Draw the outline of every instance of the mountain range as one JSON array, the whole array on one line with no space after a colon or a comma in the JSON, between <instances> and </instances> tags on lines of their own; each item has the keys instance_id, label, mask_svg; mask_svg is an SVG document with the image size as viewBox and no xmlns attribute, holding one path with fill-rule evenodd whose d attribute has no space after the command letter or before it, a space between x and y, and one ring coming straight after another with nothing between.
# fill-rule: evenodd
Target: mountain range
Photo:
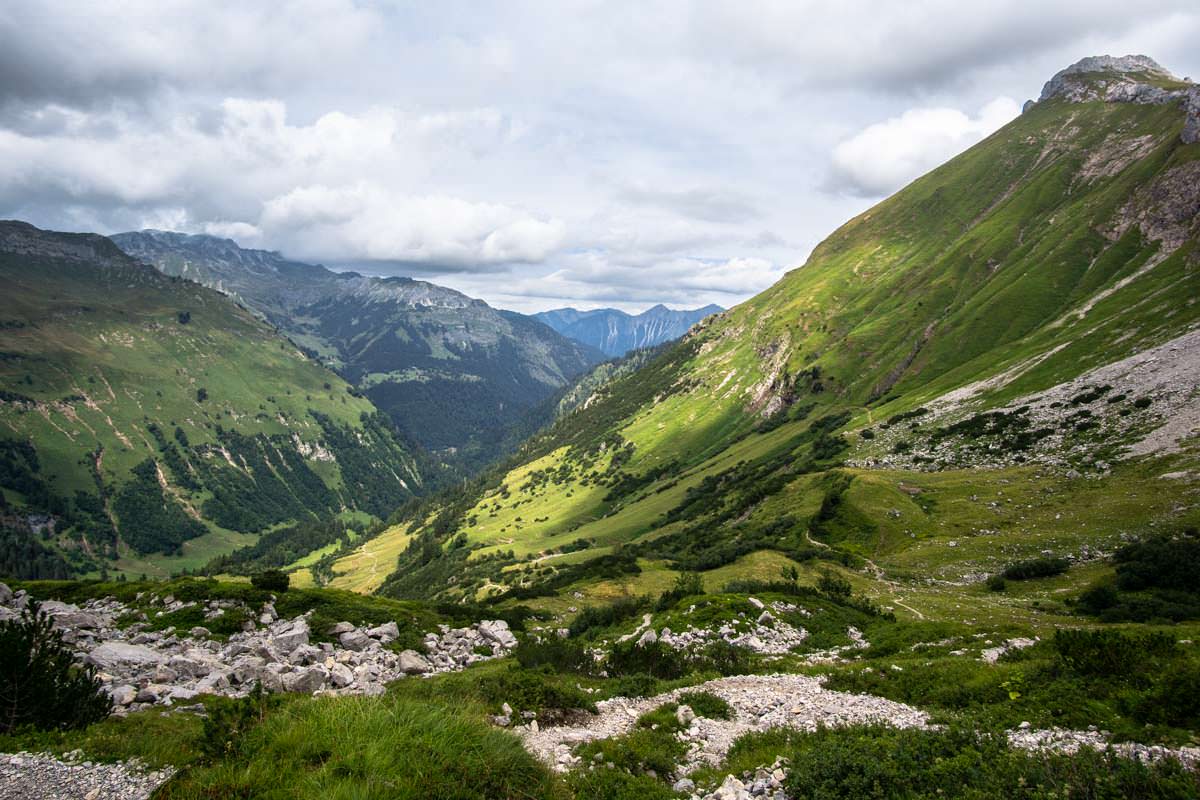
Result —
<instances>
[{"instance_id":1,"label":"mountain range","mask_svg":"<svg viewBox=\"0 0 1200 800\"><path fill-rule=\"evenodd\" d=\"M549 420L548 398L604 357L599 351L564 337L535 320L515 312L502 311L450 289L410 278L365 276L286 259L276 252L241 248L230 239L150 230L115 235L112 240L130 255L153 265L169 275L182 276L230 295L266 319L317 360L337 372L371 400L412 442L469 471L493 459L519 434Z\"/></svg>"},{"instance_id":2,"label":"mountain range","mask_svg":"<svg viewBox=\"0 0 1200 800\"><path fill-rule=\"evenodd\" d=\"M632 350L651 347L680 338L696 323L708 316L723 311L720 306L710 305L691 310L672 310L660 303L635 316L620 310L608 308L580 311L573 308L562 308L537 313L533 316L566 337L601 351L611 357L620 357Z\"/></svg>"}]
</instances>

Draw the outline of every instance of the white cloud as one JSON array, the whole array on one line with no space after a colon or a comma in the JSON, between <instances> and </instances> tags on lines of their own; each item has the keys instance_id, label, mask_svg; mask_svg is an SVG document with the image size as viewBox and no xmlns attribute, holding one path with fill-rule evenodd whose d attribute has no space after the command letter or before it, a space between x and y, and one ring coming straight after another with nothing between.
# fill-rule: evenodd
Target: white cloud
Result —
<instances>
[{"instance_id":1,"label":"white cloud","mask_svg":"<svg viewBox=\"0 0 1200 800\"><path fill-rule=\"evenodd\" d=\"M363 181L352 186L330 187L320 185L299 187L265 202L259 227L268 239L290 242L290 253L314 260L423 263L440 266L483 266L500 263L541 262L561 244L564 234L562 222L535 218L514 208L497 204L474 203L458 198L438 195L410 196Z\"/></svg>"},{"instance_id":2,"label":"white cloud","mask_svg":"<svg viewBox=\"0 0 1200 800\"><path fill-rule=\"evenodd\" d=\"M954 108L921 108L909 110L884 122L871 125L836 146L832 152L833 186L838 189L869 197L883 196L892 192L981 140L1020 114L1020 106L1012 98L1001 97L987 103L974 118Z\"/></svg>"}]
</instances>

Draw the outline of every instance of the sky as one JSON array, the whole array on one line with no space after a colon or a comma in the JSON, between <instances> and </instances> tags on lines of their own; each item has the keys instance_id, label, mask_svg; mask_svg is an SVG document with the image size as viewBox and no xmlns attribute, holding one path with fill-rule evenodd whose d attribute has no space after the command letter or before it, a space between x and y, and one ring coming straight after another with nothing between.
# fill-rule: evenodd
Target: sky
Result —
<instances>
[{"instance_id":1,"label":"sky","mask_svg":"<svg viewBox=\"0 0 1200 800\"><path fill-rule=\"evenodd\" d=\"M1087 55L1146 53L1179 76L1200 76L1200 5L1193 0L1089 0L1085 2L712 0L422 2L159 0L6 0L0 7L0 215L52 229L112 233L145 227L211 234L338 269L427 279L524 313L556 307L730 306L770 286L840 224L1010 121L1056 71Z\"/></svg>"}]
</instances>

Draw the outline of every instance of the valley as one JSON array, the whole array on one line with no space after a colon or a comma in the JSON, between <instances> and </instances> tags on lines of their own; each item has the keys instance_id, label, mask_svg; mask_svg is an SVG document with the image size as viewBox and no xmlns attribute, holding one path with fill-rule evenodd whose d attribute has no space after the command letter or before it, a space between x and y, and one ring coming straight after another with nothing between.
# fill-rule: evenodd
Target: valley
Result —
<instances>
[{"instance_id":1,"label":"valley","mask_svg":"<svg viewBox=\"0 0 1200 800\"><path fill-rule=\"evenodd\" d=\"M210 236L147 230L105 238L0 222L0 375L1 653L36 635L60 648L60 668L0 670L0 681L59 672L81 695L56 724L0 724L0 795L34 799L37 781L63 783L62 797L398 797L647 800L1200 797L1200 89L1143 56L1087 58L1055 74L1019 116L838 228L774 285L729 309L514 313L424 281L336 272ZM9 710L42 714L35 692Z\"/></svg>"}]
</instances>

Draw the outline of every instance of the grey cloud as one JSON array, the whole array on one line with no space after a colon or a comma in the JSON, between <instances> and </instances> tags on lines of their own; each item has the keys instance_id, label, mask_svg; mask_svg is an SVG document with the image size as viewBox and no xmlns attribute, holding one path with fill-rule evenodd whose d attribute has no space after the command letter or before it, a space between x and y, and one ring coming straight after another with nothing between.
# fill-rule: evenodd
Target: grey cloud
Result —
<instances>
[{"instance_id":1,"label":"grey cloud","mask_svg":"<svg viewBox=\"0 0 1200 800\"><path fill-rule=\"evenodd\" d=\"M523 310L567 302L729 304L767 287L837 225L1002 122L980 111L994 99L1032 97L1053 72L1085 54L1147 51L1181 74L1200 75L1200 12L1191 0L1024 2L1010 1L816 4L769 0L683 4L654 1L618 6L587 1L480 3L469 0L397 5L349 0L294 0L276 5L213 0L130 0L117 16L108 4L66 0L8 0L0 12L0 214L51 227L108 232L151 225L229 234L246 244L366 272L420 275Z\"/></svg>"},{"instance_id":2,"label":"grey cloud","mask_svg":"<svg viewBox=\"0 0 1200 800\"><path fill-rule=\"evenodd\" d=\"M738 224L760 219L763 213L750 201L731 192L724 192L717 190L699 189L672 190L631 187L619 193L618 199L627 203L654 206L675 211L684 216L708 222L720 222Z\"/></svg>"}]
</instances>

